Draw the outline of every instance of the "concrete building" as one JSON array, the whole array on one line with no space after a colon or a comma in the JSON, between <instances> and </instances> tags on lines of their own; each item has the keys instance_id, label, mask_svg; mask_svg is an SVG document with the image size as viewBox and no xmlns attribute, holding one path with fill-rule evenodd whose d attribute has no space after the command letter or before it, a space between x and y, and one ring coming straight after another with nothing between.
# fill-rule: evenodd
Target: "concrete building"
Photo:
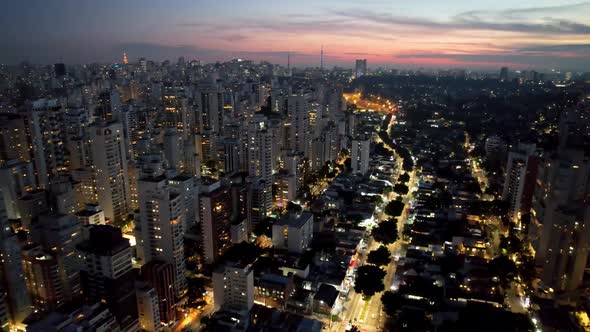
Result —
<instances>
[{"instance_id":1,"label":"concrete building","mask_svg":"<svg viewBox=\"0 0 590 332\"><path fill-rule=\"evenodd\" d=\"M214 303L214 308L216 311L221 309L239 311L246 311L251 309L254 303L254 273L249 266L244 267L236 264L228 264L218 267L213 273Z\"/></svg>"},{"instance_id":2,"label":"concrete building","mask_svg":"<svg viewBox=\"0 0 590 332\"><path fill-rule=\"evenodd\" d=\"M365 59L357 59L355 63L355 69L354 76L355 78L359 78L365 76L367 73L367 60Z\"/></svg>"},{"instance_id":3,"label":"concrete building","mask_svg":"<svg viewBox=\"0 0 590 332\"><path fill-rule=\"evenodd\" d=\"M313 214L310 212L303 212L299 213L291 213L283 216L279 221L274 223L272 227L272 240L274 248L282 249L286 249L290 252L295 253L302 253L308 249L311 243L313 236Z\"/></svg>"},{"instance_id":4,"label":"concrete building","mask_svg":"<svg viewBox=\"0 0 590 332\"><path fill-rule=\"evenodd\" d=\"M567 149L543 155L539 164L535 192L533 198L531 228L529 232L536 250L536 261L538 265L543 267L542 280L547 286L559 291L570 291L576 289L582 282L584 268L587 260L590 242L590 210L588 206L587 199L590 192L590 158L581 150Z\"/></svg>"},{"instance_id":5,"label":"concrete building","mask_svg":"<svg viewBox=\"0 0 590 332\"><path fill-rule=\"evenodd\" d=\"M115 316L120 325L126 328L138 325L135 285L135 274L132 268L132 255L129 241L123 237L120 228L104 225L95 225L90 228L87 238L77 246L78 254L81 264L81 276L84 299L88 303L102 302L106 304L109 309Z\"/></svg>"},{"instance_id":6,"label":"concrete building","mask_svg":"<svg viewBox=\"0 0 590 332\"><path fill-rule=\"evenodd\" d=\"M0 289L0 331L8 331L9 329L9 322L10 324L9 316L7 298L7 294L1 287Z\"/></svg>"},{"instance_id":7,"label":"concrete building","mask_svg":"<svg viewBox=\"0 0 590 332\"><path fill-rule=\"evenodd\" d=\"M112 312L109 309L107 305L99 303L88 305L80 306L66 310L54 311L49 313L40 320L30 324L26 328L27 332L65 331L108 331L112 332L129 331L120 326Z\"/></svg>"},{"instance_id":8,"label":"concrete building","mask_svg":"<svg viewBox=\"0 0 590 332\"><path fill-rule=\"evenodd\" d=\"M158 296L156 290L150 286L144 283L138 283L136 288L139 325L142 331L151 332L157 332L161 330L160 323Z\"/></svg>"},{"instance_id":9,"label":"concrete building","mask_svg":"<svg viewBox=\"0 0 590 332\"><path fill-rule=\"evenodd\" d=\"M354 173L366 174L369 168L370 146L370 137L362 137L360 136L352 140L351 157L351 167Z\"/></svg>"},{"instance_id":10,"label":"concrete building","mask_svg":"<svg viewBox=\"0 0 590 332\"><path fill-rule=\"evenodd\" d=\"M35 243L39 243L45 252L51 253L56 256L59 266L60 276L65 300L69 301L78 297L81 291L80 282L80 263L76 254L76 247L82 239L81 232L81 224L71 215L40 215L36 224L34 224L31 230L31 237Z\"/></svg>"},{"instance_id":11,"label":"concrete building","mask_svg":"<svg viewBox=\"0 0 590 332\"><path fill-rule=\"evenodd\" d=\"M520 215L530 212L532 201L532 197L536 180L538 159L535 154L536 146L533 144L525 144L519 143L517 147L509 152L508 156L508 160L506 168L506 179L504 185L502 196L502 200L509 202L509 215L513 221L520 225Z\"/></svg>"},{"instance_id":12,"label":"concrete building","mask_svg":"<svg viewBox=\"0 0 590 332\"><path fill-rule=\"evenodd\" d=\"M37 184L42 188L47 188L50 182L51 177L58 174L58 172L65 170L67 164L64 140L65 133L63 130L63 111L58 100L39 99L28 104L25 114L25 121L28 132L27 138L28 144L31 148L32 159Z\"/></svg>"},{"instance_id":13,"label":"concrete building","mask_svg":"<svg viewBox=\"0 0 590 332\"><path fill-rule=\"evenodd\" d=\"M73 216L79 221L81 225L102 225L106 224L106 221L104 212L99 205L91 204L86 204L85 209L78 212Z\"/></svg>"},{"instance_id":14,"label":"concrete building","mask_svg":"<svg viewBox=\"0 0 590 332\"><path fill-rule=\"evenodd\" d=\"M130 192L128 175L127 170L127 159L123 137L123 131L121 123L115 122L105 124L99 124L89 127L90 144L92 151L92 167L96 184L96 191L98 198L98 204L103 208L106 218L112 222L124 222L128 219L128 215L130 211Z\"/></svg>"},{"instance_id":15,"label":"concrete building","mask_svg":"<svg viewBox=\"0 0 590 332\"><path fill-rule=\"evenodd\" d=\"M288 143L287 148L304 157L309 157L311 141L308 138L310 130L309 125L309 106L303 95L292 95L287 97L287 108L286 106L288 121L287 131Z\"/></svg>"},{"instance_id":16,"label":"concrete building","mask_svg":"<svg viewBox=\"0 0 590 332\"><path fill-rule=\"evenodd\" d=\"M65 296L60 275L59 265L56 257L44 252L39 245L32 244L23 248L22 256L23 258L23 267L25 278L34 308L39 311L53 310L64 304L64 300Z\"/></svg>"},{"instance_id":17,"label":"concrete building","mask_svg":"<svg viewBox=\"0 0 590 332\"><path fill-rule=\"evenodd\" d=\"M139 217L136 223L136 230L138 257L145 263L155 260L163 260L170 263L174 266L175 276L174 286L177 297L182 297L186 292L187 286L184 274L185 270L184 245L184 225L186 216L185 209L185 197L176 191L169 183L165 175L160 175L140 178L138 182L139 204Z\"/></svg>"},{"instance_id":18,"label":"concrete building","mask_svg":"<svg viewBox=\"0 0 590 332\"><path fill-rule=\"evenodd\" d=\"M163 326L174 326L177 319L176 314L176 305L174 287L173 287L175 277L173 265L164 261L152 260L152 261L142 266L141 271L142 280L146 282L151 288L155 289L158 299L158 311L161 322Z\"/></svg>"},{"instance_id":19,"label":"concrete building","mask_svg":"<svg viewBox=\"0 0 590 332\"><path fill-rule=\"evenodd\" d=\"M226 186L222 186L220 180L202 179L201 190L199 196L199 217L203 242L203 246L205 262L209 264L213 263L231 246L232 200L231 190Z\"/></svg>"},{"instance_id":20,"label":"concrete building","mask_svg":"<svg viewBox=\"0 0 590 332\"><path fill-rule=\"evenodd\" d=\"M0 187L4 196L4 201L6 205L6 211L9 219L17 219L21 217L17 204L18 199L23 196L28 192L36 188L36 183L33 171L33 165L29 162L24 162L15 159L4 162L0 167Z\"/></svg>"}]
</instances>

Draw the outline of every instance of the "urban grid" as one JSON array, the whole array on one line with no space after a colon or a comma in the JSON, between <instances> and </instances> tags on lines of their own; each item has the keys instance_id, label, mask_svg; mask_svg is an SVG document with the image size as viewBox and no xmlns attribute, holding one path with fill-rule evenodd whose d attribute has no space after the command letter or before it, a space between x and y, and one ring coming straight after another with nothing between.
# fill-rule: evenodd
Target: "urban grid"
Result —
<instances>
[{"instance_id":1,"label":"urban grid","mask_svg":"<svg viewBox=\"0 0 590 332\"><path fill-rule=\"evenodd\" d=\"M369 53L337 58L326 39L305 56L293 50L251 56L210 58L191 54L191 47L171 60L136 52L137 48L118 48L110 61L28 61L33 54L19 54L19 60L0 64L0 332L171 331L282 331L305 332L336 331L529 331L533 332L590 331L590 67L568 66L580 54L590 66L590 3L570 5L586 15L586 21L557 23L558 36L577 35L577 42L567 42L580 53L568 53L547 22L540 31L540 40L551 40L553 60L566 59L561 69L499 57L485 65L455 55L453 62L426 62L441 56L415 53L413 63L385 63ZM467 29L474 34L506 30L483 20L476 29L465 17L452 29ZM514 31L532 34L533 23L517 21L522 9L510 11ZM531 12L562 13L569 5L554 1L552 7L530 7ZM275 31L312 31L287 22ZM541 51L530 47L525 53L539 58ZM310 22L333 30L342 25ZM67 6L65 0L45 5ZM31 18L19 27L37 24ZM413 27L435 23L417 21ZM395 15L387 20L405 22ZM446 29L439 25L441 41Z\"/></svg>"}]
</instances>

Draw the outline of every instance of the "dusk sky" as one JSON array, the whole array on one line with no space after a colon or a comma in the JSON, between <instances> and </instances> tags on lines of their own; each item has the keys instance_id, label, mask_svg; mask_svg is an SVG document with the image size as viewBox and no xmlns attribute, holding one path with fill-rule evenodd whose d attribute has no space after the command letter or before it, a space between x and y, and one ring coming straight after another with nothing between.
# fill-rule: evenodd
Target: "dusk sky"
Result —
<instances>
[{"instance_id":1,"label":"dusk sky","mask_svg":"<svg viewBox=\"0 0 590 332\"><path fill-rule=\"evenodd\" d=\"M143 57L154 60L176 59L180 56L211 62L239 57L256 60L264 60L286 64L287 52L291 52L291 62L298 65L319 65L320 47L324 45L326 65L352 66L354 58L368 58L369 66L414 67L440 67L495 68L505 65L515 68L528 68L574 70L590 70L590 2L546 0L445 1L437 0L375 1L325 0L269 1L265 0L233 1L219 0L215 1L101 0L5 0L0 13L0 63L17 63L24 60L36 63L53 63L59 61L67 63L118 62L125 49L131 62Z\"/></svg>"}]
</instances>

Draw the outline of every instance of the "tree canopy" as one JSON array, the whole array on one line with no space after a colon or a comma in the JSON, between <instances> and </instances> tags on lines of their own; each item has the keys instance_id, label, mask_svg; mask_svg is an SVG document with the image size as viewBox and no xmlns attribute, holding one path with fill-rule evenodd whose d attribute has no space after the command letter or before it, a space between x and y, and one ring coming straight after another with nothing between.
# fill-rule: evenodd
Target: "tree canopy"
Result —
<instances>
[{"instance_id":1,"label":"tree canopy","mask_svg":"<svg viewBox=\"0 0 590 332\"><path fill-rule=\"evenodd\" d=\"M389 250L383 245L380 246L380 247L375 250L371 251L368 255L368 257L367 262L378 266L382 266L387 265L390 263L391 259L391 254Z\"/></svg>"},{"instance_id":2,"label":"tree canopy","mask_svg":"<svg viewBox=\"0 0 590 332\"><path fill-rule=\"evenodd\" d=\"M386 272L380 268L374 265L364 265L358 268L354 288L355 292L362 294L366 297L370 297L379 292L383 291L384 287L384 283L383 280L386 274Z\"/></svg>"},{"instance_id":3,"label":"tree canopy","mask_svg":"<svg viewBox=\"0 0 590 332\"><path fill-rule=\"evenodd\" d=\"M399 292L385 291L381 297L381 301L383 305L383 309L388 316L394 316L397 312L401 308L403 299Z\"/></svg>"},{"instance_id":4,"label":"tree canopy","mask_svg":"<svg viewBox=\"0 0 590 332\"><path fill-rule=\"evenodd\" d=\"M405 195L408 193L409 189L407 185L400 183L396 183L394 187L394 192L395 192L400 195Z\"/></svg>"},{"instance_id":5,"label":"tree canopy","mask_svg":"<svg viewBox=\"0 0 590 332\"><path fill-rule=\"evenodd\" d=\"M404 203L400 200L395 200L388 203L385 208L385 213L391 216L395 217L400 216L402 212L404 207Z\"/></svg>"},{"instance_id":6,"label":"tree canopy","mask_svg":"<svg viewBox=\"0 0 590 332\"><path fill-rule=\"evenodd\" d=\"M397 223L396 219L385 220L380 222L377 227L373 229L371 234L375 240L381 243L386 244L390 244L395 242L398 238L398 230Z\"/></svg>"}]
</instances>

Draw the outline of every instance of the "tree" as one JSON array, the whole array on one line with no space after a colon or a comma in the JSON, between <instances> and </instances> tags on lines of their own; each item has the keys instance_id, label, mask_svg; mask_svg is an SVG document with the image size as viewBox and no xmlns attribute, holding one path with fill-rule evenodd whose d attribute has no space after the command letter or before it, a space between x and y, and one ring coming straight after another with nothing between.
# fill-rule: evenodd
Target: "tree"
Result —
<instances>
[{"instance_id":1,"label":"tree","mask_svg":"<svg viewBox=\"0 0 590 332\"><path fill-rule=\"evenodd\" d=\"M514 278L517 272L517 268L514 262L504 255L495 258L488 262L488 267L491 272L496 274L497 277L501 279L502 284L505 288Z\"/></svg>"},{"instance_id":2,"label":"tree","mask_svg":"<svg viewBox=\"0 0 590 332\"><path fill-rule=\"evenodd\" d=\"M402 212L404 207L404 203L400 200L395 200L390 202L386 205L386 206L384 210L386 214L396 217L401 215Z\"/></svg>"},{"instance_id":3,"label":"tree","mask_svg":"<svg viewBox=\"0 0 590 332\"><path fill-rule=\"evenodd\" d=\"M521 263L518 267L519 273L525 285L531 285L533 280L535 280L537 276L536 269L536 265L534 261L534 258L529 256L524 256Z\"/></svg>"},{"instance_id":4,"label":"tree","mask_svg":"<svg viewBox=\"0 0 590 332\"><path fill-rule=\"evenodd\" d=\"M401 308L403 299L399 292L385 291L381 297L381 301L383 305L383 309L387 315L391 316L395 316L398 310Z\"/></svg>"},{"instance_id":5,"label":"tree","mask_svg":"<svg viewBox=\"0 0 590 332\"><path fill-rule=\"evenodd\" d=\"M395 192L400 195L405 195L408 193L409 189L407 185L401 183L397 183L394 187L394 192Z\"/></svg>"},{"instance_id":6,"label":"tree","mask_svg":"<svg viewBox=\"0 0 590 332\"><path fill-rule=\"evenodd\" d=\"M358 268L354 288L355 292L362 294L366 297L372 297L375 293L383 291L384 287L384 283L383 280L386 274L386 272L380 268L374 265L364 265Z\"/></svg>"},{"instance_id":7,"label":"tree","mask_svg":"<svg viewBox=\"0 0 590 332\"><path fill-rule=\"evenodd\" d=\"M500 247L504 249L506 249L509 254L519 254L523 251L524 247L524 246L521 239L519 239L516 235L512 234L511 234L507 237L502 237L500 243Z\"/></svg>"},{"instance_id":8,"label":"tree","mask_svg":"<svg viewBox=\"0 0 590 332\"><path fill-rule=\"evenodd\" d=\"M287 204L286 209L289 212L300 212L302 211L302 207L299 205L295 203L289 201Z\"/></svg>"},{"instance_id":9,"label":"tree","mask_svg":"<svg viewBox=\"0 0 590 332\"><path fill-rule=\"evenodd\" d=\"M410 179L410 177L408 173L404 173L399 176L398 181L401 183L407 183Z\"/></svg>"},{"instance_id":10,"label":"tree","mask_svg":"<svg viewBox=\"0 0 590 332\"><path fill-rule=\"evenodd\" d=\"M368 257L367 262L375 265L380 266L388 265L390 262L391 258L391 254L389 250L383 245L381 245L378 249L371 251L368 255Z\"/></svg>"},{"instance_id":11,"label":"tree","mask_svg":"<svg viewBox=\"0 0 590 332\"><path fill-rule=\"evenodd\" d=\"M373 229L371 234L375 240L381 243L386 244L390 244L395 242L398 238L398 228L396 219L385 220L380 222L377 227Z\"/></svg>"}]
</instances>

